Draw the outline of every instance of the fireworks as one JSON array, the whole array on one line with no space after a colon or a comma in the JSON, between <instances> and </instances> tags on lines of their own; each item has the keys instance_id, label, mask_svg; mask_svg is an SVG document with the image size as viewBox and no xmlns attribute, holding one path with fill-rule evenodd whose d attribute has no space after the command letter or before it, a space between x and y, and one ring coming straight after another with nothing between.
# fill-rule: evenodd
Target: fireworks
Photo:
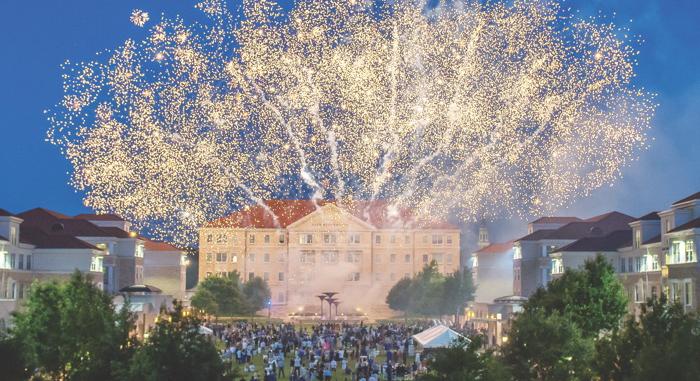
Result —
<instances>
[{"instance_id":1,"label":"fireworks","mask_svg":"<svg viewBox=\"0 0 700 381\"><path fill-rule=\"evenodd\" d=\"M136 10L133 10L131 15L130 20L133 24L137 26L142 27L149 21L149 14L146 12L138 9L134 9Z\"/></svg>"},{"instance_id":2,"label":"fireworks","mask_svg":"<svg viewBox=\"0 0 700 381\"><path fill-rule=\"evenodd\" d=\"M185 243L200 224L262 199L284 197L340 200L389 200L398 207L412 208L423 218L455 217L463 221L552 211L612 181L647 143L646 135L655 107L650 94L633 86L636 44L612 24L592 19L581 20L565 12L554 1L516 1L512 4L467 2L430 9L410 1L395 1L380 7L360 1L335 0L301 1L290 11L284 11L271 1L244 1L241 9L228 9L222 1L208 0L197 6L209 20L203 24L186 25L180 18L160 20L143 42L128 40L103 61L65 66L65 96L51 116L50 140L61 147L73 166L72 184L85 194L85 203L98 211L119 213L157 234ZM146 23L148 15L140 11L135 25Z\"/></svg>"}]
</instances>

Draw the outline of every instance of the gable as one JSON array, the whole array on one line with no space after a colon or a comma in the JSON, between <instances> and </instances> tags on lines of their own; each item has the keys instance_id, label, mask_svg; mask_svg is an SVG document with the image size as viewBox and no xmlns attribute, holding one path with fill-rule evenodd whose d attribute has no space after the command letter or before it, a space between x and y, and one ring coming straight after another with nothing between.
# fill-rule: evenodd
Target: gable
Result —
<instances>
[{"instance_id":1,"label":"gable","mask_svg":"<svg viewBox=\"0 0 700 381\"><path fill-rule=\"evenodd\" d=\"M357 231L376 230L373 226L365 222L333 204L326 204L287 227L291 231L348 231Z\"/></svg>"}]
</instances>

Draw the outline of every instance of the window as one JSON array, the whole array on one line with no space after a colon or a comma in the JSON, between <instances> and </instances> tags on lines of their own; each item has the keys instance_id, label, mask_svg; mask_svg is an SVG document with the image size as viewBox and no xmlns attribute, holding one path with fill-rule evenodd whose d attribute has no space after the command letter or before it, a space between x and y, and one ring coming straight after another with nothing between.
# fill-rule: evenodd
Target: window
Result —
<instances>
[{"instance_id":1,"label":"window","mask_svg":"<svg viewBox=\"0 0 700 381\"><path fill-rule=\"evenodd\" d=\"M11 269L15 269L16 267L16 254L12 253L10 256L10 267Z\"/></svg>"},{"instance_id":2,"label":"window","mask_svg":"<svg viewBox=\"0 0 700 381\"><path fill-rule=\"evenodd\" d=\"M217 237L217 241L215 241L219 244L222 244L227 242L227 236L224 234L218 234Z\"/></svg>"},{"instance_id":3,"label":"window","mask_svg":"<svg viewBox=\"0 0 700 381\"><path fill-rule=\"evenodd\" d=\"M686 240L685 243L685 261L688 262L695 262L694 243L695 242L691 239L692 240Z\"/></svg>"},{"instance_id":4,"label":"window","mask_svg":"<svg viewBox=\"0 0 700 381\"><path fill-rule=\"evenodd\" d=\"M671 263L675 264L680 263L681 258L680 247L680 242L678 241L673 241L670 248L671 254Z\"/></svg>"},{"instance_id":5,"label":"window","mask_svg":"<svg viewBox=\"0 0 700 381\"><path fill-rule=\"evenodd\" d=\"M390 257L390 263L395 263L396 261L396 254L391 254Z\"/></svg>"},{"instance_id":6,"label":"window","mask_svg":"<svg viewBox=\"0 0 700 381\"><path fill-rule=\"evenodd\" d=\"M268 253L264 253L263 260L264 263L269 263L270 261L270 254Z\"/></svg>"},{"instance_id":7,"label":"window","mask_svg":"<svg viewBox=\"0 0 700 381\"><path fill-rule=\"evenodd\" d=\"M514 246L513 249L513 260L522 259L522 250L520 246Z\"/></svg>"},{"instance_id":8,"label":"window","mask_svg":"<svg viewBox=\"0 0 700 381\"><path fill-rule=\"evenodd\" d=\"M653 255L651 256L652 260L652 271L658 271L659 269L659 256L657 255Z\"/></svg>"},{"instance_id":9,"label":"window","mask_svg":"<svg viewBox=\"0 0 700 381\"><path fill-rule=\"evenodd\" d=\"M551 260L552 266L552 274L560 274L564 273L563 259L559 258L555 258Z\"/></svg>"},{"instance_id":10,"label":"window","mask_svg":"<svg viewBox=\"0 0 700 381\"><path fill-rule=\"evenodd\" d=\"M324 235L324 243L327 244L336 244L337 242L337 238L336 234L331 233L327 233L325 234Z\"/></svg>"},{"instance_id":11,"label":"window","mask_svg":"<svg viewBox=\"0 0 700 381\"><path fill-rule=\"evenodd\" d=\"M671 300L675 302L680 302L681 300L681 292L682 294L681 288L681 284L678 282L671 282Z\"/></svg>"},{"instance_id":12,"label":"window","mask_svg":"<svg viewBox=\"0 0 700 381\"><path fill-rule=\"evenodd\" d=\"M283 234L279 234L278 238L278 242L281 244L285 243L285 235Z\"/></svg>"},{"instance_id":13,"label":"window","mask_svg":"<svg viewBox=\"0 0 700 381\"><path fill-rule=\"evenodd\" d=\"M404 262L406 263L410 263L411 261L411 255L407 254L405 255L404 256Z\"/></svg>"},{"instance_id":14,"label":"window","mask_svg":"<svg viewBox=\"0 0 700 381\"><path fill-rule=\"evenodd\" d=\"M95 272L102 272L103 270L103 262L102 257L94 256L91 259L90 271ZM137 267L137 271L138 269L140 267Z\"/></svg>"},{"instance_id":15,"label":"window","mask_svg":"<svg viewBox=\"0 0 700 381\"><path fill-rule=\"evenodd\" d=\"M626 259L623 257L622 256L619 260L620 263L619 268L619 272L621 273L625 273L626 271Z\"/></svg>"},{"instance_id":16,"label":"window","mask_svg":"<svg viewBox=\"0 0 700 381\"><path fill-rule=\"evenodd\" d=\"M452 243L452 236L450 235L446 235L446 244L451 245Z\"/></svg>"},{"instance_id":17,"label":"window","mask_svg":"<svg viewBox=\"0 0 700 381\"><path fill-rule=\"evenodd\" d=\"M350 281L359 281L360 279L360 273L358 272L352 272L348 274L347 280Z\"/></svg>"},{"instance_id":18,"label":"window","mask_svg":"<svg viewBox=\"0 0 700 381\"><path fill-rule=\"evenodd\" d=\"M358 233L350 233L348 237L348 242L354 244L359 244L360 242L360 234Z\"/></svg>"},{"instance_id":19,"label":"window","mask_svg":"<svg viewBox=\"0 0 700 381\"><path fill-rule=\"evenodd\" d=\"M144 256L144 246L142 245L136 245L135 257L143 258Z\"/></svg>"},{"instance_id":20,"label":"window","mask_svg":"<svg viewBox=\"0 0 700 381\"><path fill-rule=\"evenodd\" d=\"M429 256L426 254L425 253L422 257L423 261L423 263L428 263Z\"/></svg>"},{"instance_id":21,"label":"window","mask_svg":"<svg viewBox=\"0 0 700 381\"><path fill-rule=\"evenodd\" d=\"M285 301L285 293L283 292L279 292L278 295L278 303L284 303Z\"/></svg>"},{"instance_id":22,"label":"window","mask_svg":"<svg viewBox=\"0 0 700 381\"><path fill-rule=\"evenodd\" d=\"M434 235L436 234L432 235L432 244L435 245L442 245L443 243L443 236L441 235Z\"/></svg>"},{"instance_id":23,"label":"window","mask_svg":"<svg viewBox=\"0 0 700 381\"><path fill-rule=\"evenodd\" d=\"M249 262L255 262L255 253L250 253L249 252L248 257Z\"/></svg>"},{"instance_id":24,"label":"window","mask_svg":"<svg viewBox=\"0 0 700 381\"><path fill-rule=\"evenodd\" d=\"M32 262L31 264L32 255L27 255L26 258L26 270L31 270L32 268Z\"/></svg>"},{"instance_id":25,"label":"window","mask_svg":"<svg viewBox=\"0 0 700 381\"><path fill-rule=\"evenodd\" d=\"M255 244L255 235L251 233L249 235L249 243L251 244Z\"/></svg>"},{"instance_id":26,"label":"window","mask_svg":"<svg viewBox=\"0 0 700 381\"><path fill-rule=\"evenodd\" d=\"M633 264L634 259L633 257L629 257L628 259L627 257L627 266L628 272L634 272L634 262Z\"/></svg>"},{"instance_id":27,"label":"window","mask_svg":"<svg viewBox=\"0 0 700 381\"><path fill-rule=\"evenodd\" d=\"M209 243L213 242L213 236L212 234L208 234L206 238L206 242Z\"/></svg>"},{"instance_id":28,"label":"window","mask_svg":"<svg viewBox=\"0 0 700 381\"><path fill-rule=\"evenodd\" d=\"M278 262L284 262L286 261L286 257L285 253L279 253L278 256Z\"/></svg>"},{"instance_id":29,"label":"window","mask_svg":"<svg viewBox=\"0 0 700 381\"><path fill-rule=\"evenodd\" d=\"M227 253L218 253L217 252L216 257L217 262L226 262L227 260Z\"/></svg>"},{"instance_id":30,"label":"window","mask_svg":"<svg viewBox=\"0 0 700 381\"><path fill-rule=\"evenodd\" d=\"M395 235L391 235L390 238L390 242L391 244L395 244L396 242L396 237Z\"/></svg>"},{"instance_id":31,"label":"window","mask_svg":"<svg viewBox=\"0 0 700 381\"><path fill-rule=\"evenodd\" d=\"M283 282L285 279L284 272L279 272L278 275L278 281Z\"/></svg>"},{"instance_id":32,"label":"window","mask_svg":"<svg viewBox=\"0 0 700 381\"><path fill-rule=\"evenodd\" d=\"M20 269L20 270L24 269L24 254L19 254L18 269Z\"/></svg>"},{"instance_id":33,"label":"window","mask_svg":"<svg viewBox=\"0 0 700 381\"><path fill-rule=\"evenodd\" d=\"M269 234L265 234L264 237L264 242L265 244L269 244L270 242L270 236Z\"/></svg>"},{"instance_id":34,"label":"window","mask_svg":"<svg viewBox=\"0 0 700 381\"><path fill-rule=\"evenodd\" d=\"M634 243L634 247L638 249L641 245L641 230L639 229L635 229Z\"/></svg>"},{"instance_id":35,"label":"window","mask_svg":"<svg viewBox=\"0 0 700 381\"><path fill-rule=\"evenodd\" d=\"M265 282L269 282L269 274L268 272L264 272L263 275L263 279Z\"/></svg>"},{"instance_id":36,"label":"window","mask_svg":"<svg viewBox=\"0 0 700 381\"><path fill-rule=\"evenodd\" d=\"M15 246L18 245L17 229L15 226L11 226L10 229L10 235L9 240L10 238L10 244L15 245Z\"/></svg>"},{"instance_id":37,"label":"window","mask_svg":"<svg viewBox=\"0 0 700 381\"><path fill-rule=\"evenodd\" d=\"M362 252L358 251L349 251L347 254L347 262L354 263L359 263L361 262Z\"/></svg>"},{"instance_id":38,"label":"window","mask_svg":"<svg viewBox=\"0 0 700 381\"><path fill-rule=\"evenodd\" d=\"M302 251L300 254L300 262L303 263L307 263L312 264L310 263L315 263L315 252L313 251Z\"/></svg>"},{"instance_id":39,"label":"window","mask_svg":"<svg viewBox=\"0 0 700 381\"><path fill-rule=\"evenodd\" d=\"M641 272L643 269L642 257L635 257L635 272Z\"/></svg>"},{"instance_id":40,"label":"window","mask_svg":"<svg viewBox=\"0 0 700 381\"><path fill-rule=\"evenodd\" d=\"M375 244L381 244L381 235L377 234L376 236L375 234Z\"/></svg>"},{"instance_id":41,"label":"window","mask_svg":"<svg viewBox=\"0 0 700 381\"><path fill-rule=\"evenodd\" d=\"M248 276L249 281L255 278L255 276L254 272L249 272L249 278Z\"/></svg>"},{"instance_id":42,"label":"window","mask_svg":"<svg viewBox=\"0 0 700 381\"><path fill-rule=\"evenodd\" d=\"M404 239L404 243L407 245L410 244L410 235L405 235Z\"/></svg>"},{"instance_id":43,"label":"window","mask_svg":"<svg viewBox=\"0 0 700 381\"><path fill-rule=\"evenodd\" d=\"M434 253L432 257L433 257L433 260L437 262L439 264L443 264L443 254L441 253Z\"/></svg>"},{"instance_id":44,"label":"window","mask_svg":"<svg viewBox=\"0 0 700 381\"><path fill-rule=\"evenodd\" d=\"M302 244L312 244L313 242L313 236L312 234L304 233L299 235L299 243Z\"/></svg>"},{"instance_id":45,"label":"window","mask_svg":"<svg viewBox=\"0 0 700 381\"><path fill-rule=\"evenodd\" d=\"M213 257L212 253L207 253L206 255L206 259L207 263L211 263L213 261Z\"/></svg>"},{"instance_id":46,"label":"window","mask_svg":"<svg viewBox=\"0 0 700 381\"><path fill-rule=\"evenodd\" d=\"M684 306L689 307L693 306L693 293L692 280L685 280L684 283Z\"/></svg>"},{"instance_id":47,"label":"window","mask_svg":"<svg viewBox=\"0 0 700 381\"><path fill-rule=\"evenodd\" d=\"M322 253L322 257L323 263L328 264L334 264L338 263L339 253L340 252L334 251L323 251Z\"/></svg>"}]
</instances>

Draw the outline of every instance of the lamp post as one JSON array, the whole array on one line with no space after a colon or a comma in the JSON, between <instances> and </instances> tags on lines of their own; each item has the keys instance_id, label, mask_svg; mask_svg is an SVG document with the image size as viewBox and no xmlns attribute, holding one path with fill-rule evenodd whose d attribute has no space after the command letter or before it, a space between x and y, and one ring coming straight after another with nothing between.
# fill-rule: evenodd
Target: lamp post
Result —
<instances>
[{"instance_id":1,"label":"lamp post","mask_svg":"<svg viewBox=\"0 0 700 381\"><path fill-rule=\"evenodd\" d=\"M271 299L268 299L267 303L268 315L268 323L270 323L271 317Z\"/></svg>"}]
</instances>

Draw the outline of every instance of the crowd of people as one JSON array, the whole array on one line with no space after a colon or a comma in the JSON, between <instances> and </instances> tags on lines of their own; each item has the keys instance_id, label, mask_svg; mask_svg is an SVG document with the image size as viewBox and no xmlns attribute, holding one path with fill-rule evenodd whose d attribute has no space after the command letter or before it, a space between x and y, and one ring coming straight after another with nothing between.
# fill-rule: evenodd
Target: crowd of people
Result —
<instances>
[{"instance_id":1,"label":"crowd of people","mask_svg":"<svg viewBox=\"0 0 700 381\"><path fill-rule=\"evenodd\" d=\"M239 322L226 325L220 324L210 326L214 333L225 345L222 355L228 360L237 364L243 370L244 378L240 381L276 381L280 380L301 381L328 381L333 380L358 381L399 380L423 370L425 365L420 356L415 350L411 336L425 328L417 325L408 326L397 324L390 324L371 326L361 324L322 324L306 327L289 324L260 324L244 322ZM263 365L261 369L256 368L254 358L260 357Z\"/></svg>"}]
</instances>

